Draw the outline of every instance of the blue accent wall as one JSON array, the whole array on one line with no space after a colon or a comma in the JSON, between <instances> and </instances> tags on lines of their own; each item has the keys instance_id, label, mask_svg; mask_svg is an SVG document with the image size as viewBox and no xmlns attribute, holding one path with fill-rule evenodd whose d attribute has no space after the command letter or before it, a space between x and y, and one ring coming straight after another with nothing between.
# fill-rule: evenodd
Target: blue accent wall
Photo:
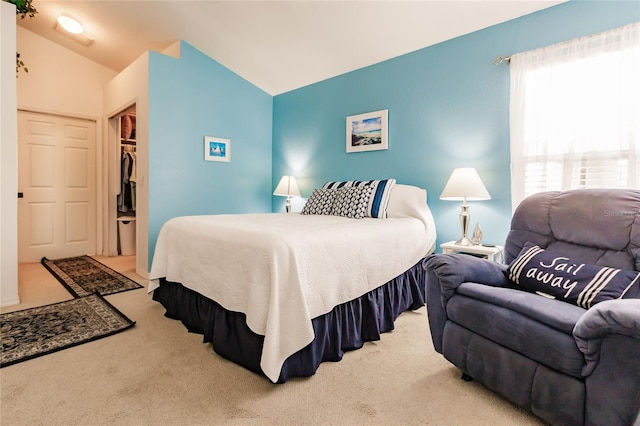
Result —
<instances>
[{"instance_id":1,"label":"blue accent wall","mask_svg":"<svg viewBox=\"0 0 640 426\"><path fill-rule=\"evenodd\" d=\"M509 228L511 215L509 129L509 65L492 65L493 58L508 55L607 30L640 20L640 1L571 1L566 3L343 75L273 97L273 182L287 174L296 176L304 198L327 180L394 178L400 183L416 185L427 189L429 203L437 224L438 244L460 237L459 219L460 202L440 201L439 196L452 170L457 167L471 166L476 168L492 197L490 201L470 202L471 232L477 221L484 230L484 242L503 245ZM389 150L349 154L345 153L346 117L382 109L389 110ZM273 211L283 211L284 199L273 196ZM301 209L305 199L293 199L293 211Z\"/></svg>"},{"instance_id":2,"label":"blue accent wall","mask_svg":"<svg viewBox=\"0 0 640 426\"><path fill-rule=\"evenodd\" d=\"M183 215L259 212L270 212L272 208L272 96L266 93L185 42L181 42L181 53L179 59L152 52L149 59L149 260L150 267L158 232L166 220ZM204 160L204 135L231 139L231 162L209 162Z\"/></svg>"}]
</instances>

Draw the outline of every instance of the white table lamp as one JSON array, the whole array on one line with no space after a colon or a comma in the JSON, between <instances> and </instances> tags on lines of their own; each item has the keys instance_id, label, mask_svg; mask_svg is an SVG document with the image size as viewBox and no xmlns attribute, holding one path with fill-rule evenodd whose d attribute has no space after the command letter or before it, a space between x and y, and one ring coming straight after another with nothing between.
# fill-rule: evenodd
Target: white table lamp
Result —
<instances>
[{"instance_id":1,"label":"white table lamp","mask_svg":"<svg viewBox=\"0 0 640 426\"><path fill-rule=\"evenodd\" d=\"M453 171L440 197L441 200L462 200L463 203L461 207L460 220L462 231L462 237L455 244L467 246L473 245L471 241L468 239L467 234L470 218L467 201L486 200L492 199L477 172L474 168L456 168Z\"/></svg>"},{"instance_id":2,"label":"white table lamp","mask_svg":"<svg viewBox=\"0 0 640 426\"><path fill-rule=\"evenodd\" d=\"M296 181L293 176L283 176L275 189L273 194L279 196L287 196L285 207L288 214L291 210L291 205L290 200L291 196L301 196L301 194Z\"/></svg>"}]
</instances>

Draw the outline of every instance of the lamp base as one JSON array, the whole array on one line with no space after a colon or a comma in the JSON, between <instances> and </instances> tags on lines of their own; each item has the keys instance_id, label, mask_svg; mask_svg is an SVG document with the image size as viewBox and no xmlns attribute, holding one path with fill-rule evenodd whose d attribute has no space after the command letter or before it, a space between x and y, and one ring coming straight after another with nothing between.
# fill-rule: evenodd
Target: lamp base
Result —
<instances>
[{"instance_id":1,"label":"lamp base","mask_svg":"<svg viewBox=\"0 0 640 426\"><path fill-rule=\"evenodd\" d=\"M465 246L471 246L475 245L465 236L462 237L462 238L455 242L456 245Z\"/></svg>"},{"instance_id":2,"label":"lamp base","mask_svg":"<svg viewBox=\"0 0 640 426\"><path fill-rule=\"evenodd\" d=\"M291 211L291 205L290 198L291 197L287 196L286 203L285 202L285 207L286 213L290 213Z\"/></svg>"},{"instance_id":3,"label":"lamp base","mask_svg":"<svg viewBox=\"0 0 640 426\"><path fill-rule=\"evenodd\" d=\"M456 243L457 245L466 246L470 246L474 244L468 239L467 235L468 227L470 220L470 215L468 211L468 206L466 203L466 197L461 207L461 212L459 216L461 226L462 230L462 236Z\"/></svg>"}]
</instances>

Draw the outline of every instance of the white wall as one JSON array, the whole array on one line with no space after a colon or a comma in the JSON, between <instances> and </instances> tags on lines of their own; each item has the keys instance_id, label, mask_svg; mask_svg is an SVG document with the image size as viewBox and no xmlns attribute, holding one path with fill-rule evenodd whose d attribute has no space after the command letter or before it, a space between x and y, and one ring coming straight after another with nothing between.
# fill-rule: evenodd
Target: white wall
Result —
<instances>
[{"instance_id":1,"label":"white wall","mask_svg":"<svg viewBox=\"0 0 640 426\"><path fill-rule=\"evenodd\" d=\"M21 71L17 83L17 103L19 109L96 120L96 144L97 160L96 164L98 212L97 219L98 228L97 253L102 253L102 202L103 198L102 167L103 162L102 155L104 115L103 108L103 90L107 83L117 75L115 71L85 58L18 25L17 30L17 48L25 65L29 69L28 73Z\"/></svg>"},{"instance_id":2,"label":"white wall","mask_svg":"<svg viewBox=\"0 0 640 426\"><path fill-rule=\"evenodd\" d=\"M108 204L116 199L114 183L110 181L110 171L115 170L116 148L109 139L108 119L133 103L137 105L137 171L136 216L137 238L137 273L146 277L148 259L147 204L147 181L148 89L148 54L144 54L119 74L23 28L18 27L18 49L30 72L18 78L18 108L23 109L97 119L98 168L97 173L99 177L98 193L99 253L104 245L103 237L108 241L110 226L115 226L115 218L112 222L108 216L116 209Z\"/></svg>"},{"instance_id":3,"label":"white wall","mask_svg":"<svg viewBox=\"0 0 640 426\"><path fill-rule=\"evenodd\" d=\"M103 101L103 89L118 73L83 57L16 25L15 6L5 2L0 2L2 7L0 87L1 91L0 110L2 121L0 132L2 139L0 165L0 198L1 202L0 215L0 306L18 303L17 256L17 108L33 111L93 119L97 122L97 148L101 153L104 120ZM17 80L15 73L15 55L16 47L30 72L20 71ZM102 158L99 154L97 175L102 177ZM98 188L102 187L101 179ZM100 191L98 197L102 199Z\"/></svg>"},{"instance_id":4,"label":"white wall","mask_svg":"<svg viewBox=\"0 0 640 426\"><path fill-rule=\"evenodd\" d=\"M30 31L18 26L17 31L17 48L30 72L21 74L17 80L18 86L18 108L71 116L96 119L104 117L103 104L103 90L107 83L118 74L114 71L87 59ZM37 14L33 19L39 19Z\"/></svg>"},{"instance_id":5,"label":"white wall","mask_svg":"<svg viewBox=\"0 0 640 426\"><path fill-rule=\"evenodd\" d=\"M17 125L15 60L16 44L16 10L14 5L3 1L0 4L0 157L0 306L7 306L19 303L17 263Z\"/></svg>"},{"instance_id":6,"label":"white wall","mask_svg":"<svg viewBox=\"0 0 640 426\"><path fill-rule=\"evenodd\" d=\"M104 112L105 117L111 117L121 112L132 104L136 103L136 172L137 176L136 193L136 273L143 277L148 277L148 145L149 101L149 54L145 53L136 60L107 84L104 90ZM105 216L110 224L114 227L116 210L115 205L116 195L119 190L119 177L109 172L116 170L115 164L110 163L109 167L105 167L104 180L109 182L108 203L105 204ZM105 138L110 143L105 143L103 154L110 161L115 161L119 158L116 151L115 138L119 135L107 135L113 130L106 125Z\"/></svg>"}]
</instances>

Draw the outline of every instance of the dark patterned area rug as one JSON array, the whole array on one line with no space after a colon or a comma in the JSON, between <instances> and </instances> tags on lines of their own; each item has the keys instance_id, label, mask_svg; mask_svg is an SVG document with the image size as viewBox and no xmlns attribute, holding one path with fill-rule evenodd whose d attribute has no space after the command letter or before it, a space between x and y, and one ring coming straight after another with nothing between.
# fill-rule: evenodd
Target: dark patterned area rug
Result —
<instances>
[{"instance_id":1,"label":"dark patterned area rug","mask_svg":"<svg viewBox=\"0 0 640 426\"><path fill-rule=\"evenodd\" d=\"M89 256L80 256L55 260L51 260L44 258L40 261L74 297L83 297L97 292L103 296L144 287L141 285Z\"/></svg>"},{"instance_id":2,"label":"dark patterned area rug","mask_svg":"<svg viewBox=\"0 0 640 426\"><path fill-rule=\"evenodd\" d=\"M132 327L135 323L119 311L99 294L94 294L89 296L70 300L54 304L7 313L0 314L0 367L3 367L71 347L112 335Z\"/></svg>"}]
</instances>

